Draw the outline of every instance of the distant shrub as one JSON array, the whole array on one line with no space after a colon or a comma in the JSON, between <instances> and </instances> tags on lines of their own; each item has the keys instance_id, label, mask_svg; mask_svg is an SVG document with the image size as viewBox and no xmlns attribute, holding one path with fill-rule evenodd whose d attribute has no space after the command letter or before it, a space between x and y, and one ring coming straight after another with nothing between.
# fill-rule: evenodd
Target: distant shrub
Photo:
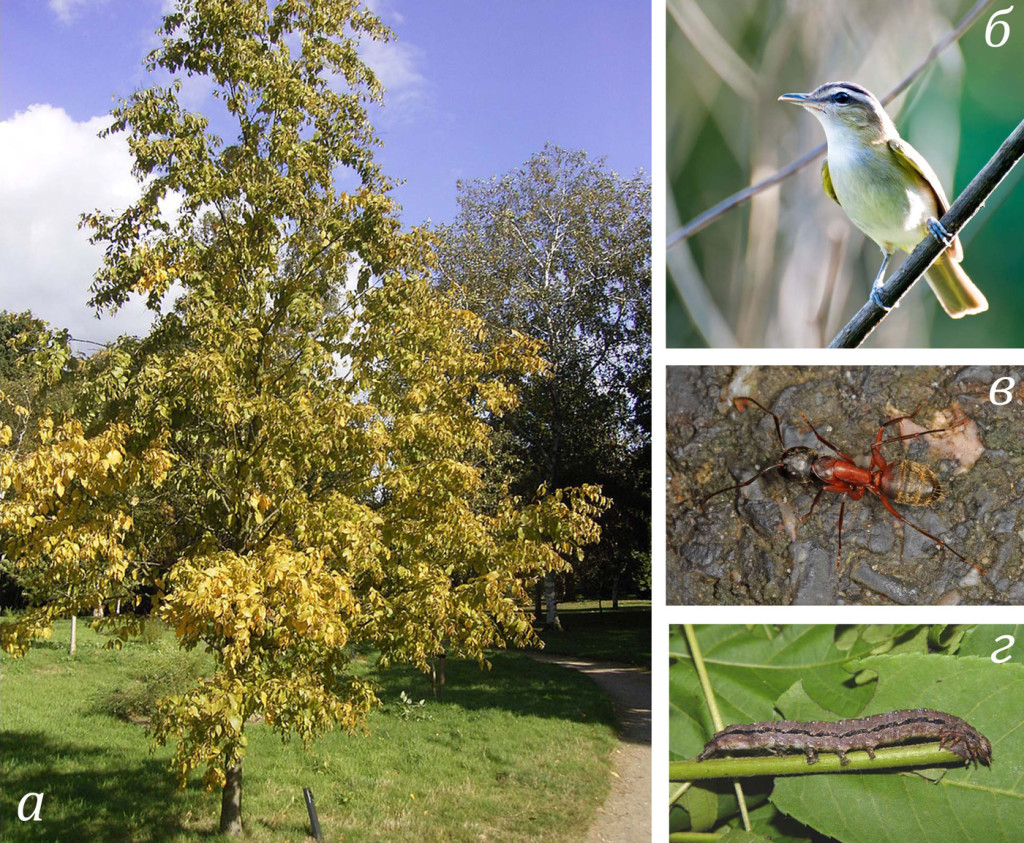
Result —
<instances>
[{"instance_id":1,"label":"distant shrub","mask_svg":"<svg viewBox=\"0 0 1024 843\"><path fill-rule=\"evenodd\" d=\"M199 661L191 654L174 651L159 653L149 660L143 671L128 684L107 695L99 707L102 712L129 722L148 725L160 699L170 694L181 693L189 688L201 672Z\"/></svg>"}]
</instances>

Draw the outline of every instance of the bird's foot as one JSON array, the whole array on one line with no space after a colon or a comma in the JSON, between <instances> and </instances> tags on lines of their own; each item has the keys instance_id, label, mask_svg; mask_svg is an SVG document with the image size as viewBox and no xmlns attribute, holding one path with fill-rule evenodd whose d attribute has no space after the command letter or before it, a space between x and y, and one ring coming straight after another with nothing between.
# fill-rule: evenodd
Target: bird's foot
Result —
<instances>
[{"instance_id":1,"label":"bird's foot","mask_svg":"<svg viewBox=\"0 0 1024 843\"><path fill-rule=\"evenodd\" d=\"M870 293L870 300L883 311L888 312L892 310L892 306L886 304L882 301L880 296L881 286L873 287Z\"/></svg>"},{"instance_id":2,"label":"bird's foot","mask_svg":"<svg viewBox=\"0 0 1024 843\"><path fill-rule=\"evenodd\" d=\"M946 248L952 247L954 238L946 228L941 224L939 220L930 216L926 222L926 226L929 232L933 237L936 240Z\"/></svg>"}]
</instances>

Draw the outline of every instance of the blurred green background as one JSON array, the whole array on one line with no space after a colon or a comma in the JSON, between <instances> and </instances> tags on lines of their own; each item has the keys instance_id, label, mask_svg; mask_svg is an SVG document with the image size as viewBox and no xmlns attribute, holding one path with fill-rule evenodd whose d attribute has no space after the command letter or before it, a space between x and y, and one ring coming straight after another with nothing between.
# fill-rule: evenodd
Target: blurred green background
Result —
<instances>
[{"instance_id":1,"label":"blurred green background","mask_svg":"<svg viewBox=\"0 0 1024 843\"><path fill-rule=\"evenodd\" d=\"M826 81L855 81L883 98L974 5L970 0L667 0L667 155L668 193L667 234L733 193L772 174L825 139L818 121L805 111L776 101L783 92L808 92ZM857 230L821 189L820 157L798 173L721 218L685 242L668 250L667 346L821 347L827 343L865 301L881 260L880 249ZM949 46L905 93L887 106L902 135L931 162L952 202L1024 117L1024 3L999 19L1010 24L1009 39L1000 49L986 45L985 32L990 15L1012 2L995 0L957 43ZM965 269L990 300L988 313L951 321L921 279L867 341L866 347L1021 347L1024 312L1024 166L1015 169L961 233ZM890 276L905 256L897 252L889 271Z\"/></svg>"}]
</instances>

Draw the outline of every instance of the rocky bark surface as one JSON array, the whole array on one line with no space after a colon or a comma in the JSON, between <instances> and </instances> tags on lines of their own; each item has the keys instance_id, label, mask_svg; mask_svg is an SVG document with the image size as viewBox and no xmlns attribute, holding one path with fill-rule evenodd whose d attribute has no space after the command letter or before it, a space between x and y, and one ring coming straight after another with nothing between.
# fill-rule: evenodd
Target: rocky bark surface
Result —
<instances>
[{"instance_id":1,"label":"rocky bark surface","mask_svg":"<svg viewBox=\"0 0 1024 843\"><path fill-rule=\"evenodd\" d=\"M670 367L667 380L667 597L669 604L1018 604L1024 601L1024 515L1024 367L684 367ZM896 505L907 519L944 541L985 570L984 576L931 540L894 518L874 494L845 502L840 569L836 571L840 495L824 492L811 516L803 520L819 488L769 472L749 486L722 493L700 506L708 494L746 479L779 458L781 451L772 419L753 406L739 413L732 399L750 396L779 416L785 447L803 445L828 454L802 417L861 466L869 466L871 445L881 422L919 410L913 420L887 436L946 426L966 416L969 421L949 433L889 444L882 450L887 462L906 458L932 467L945 489L945 498L928 508ZM990 400L991 384L1005 375L1015 379L1012 402L996 407Z\"/></svg>"}]
</instances>

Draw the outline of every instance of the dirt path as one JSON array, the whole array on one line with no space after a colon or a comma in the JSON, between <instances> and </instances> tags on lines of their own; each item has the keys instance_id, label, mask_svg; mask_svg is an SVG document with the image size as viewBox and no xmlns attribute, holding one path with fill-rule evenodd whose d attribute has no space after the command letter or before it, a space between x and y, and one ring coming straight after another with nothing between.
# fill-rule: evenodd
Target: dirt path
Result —
<instances>
[{"instance_id":1,"label":"dirt path","mask_svg":"<svg viewBox=\"0 0 1024 843\"><path fill-rule=\"evenodd\" d=\"M581 671L591 678L613 701L620 728L620 741L612 756L613 781L610 794L584 839L594 843L649 843L652 834L651 819L652 782L651 777L651 671L633 666L535 654L536 659Z\"/></svg>"}]
</instances>

